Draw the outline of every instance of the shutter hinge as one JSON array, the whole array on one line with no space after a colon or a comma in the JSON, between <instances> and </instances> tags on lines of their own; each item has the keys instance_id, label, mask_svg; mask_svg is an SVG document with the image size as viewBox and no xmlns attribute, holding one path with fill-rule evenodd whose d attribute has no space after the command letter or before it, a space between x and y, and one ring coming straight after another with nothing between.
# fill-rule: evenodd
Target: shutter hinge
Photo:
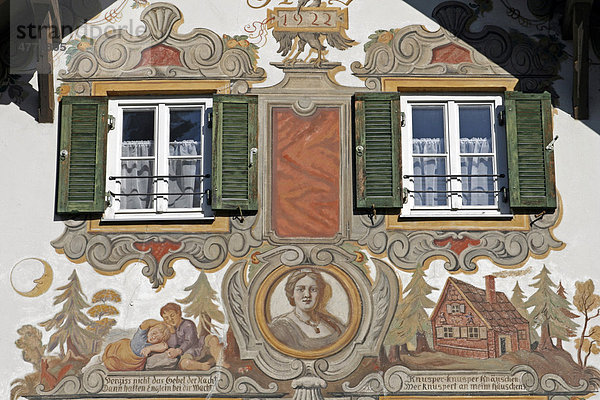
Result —
<instances>
[{"instance_id":1,"label":"shutter hinge","mask_svg":"<svg viewBox=\"0 0 600 400\"><path fill-rule=\"evenodd\" d=\"M114 194L110 191L107 191L105 195L105 207L108 208L112 207L113 205Z\"/></svg>"},{"instance_id":2,"label":"shutter hinge","mask_svg":"<svg viewBox=\"0 0 600 400\"><path fill-rule=\"evenodd\" d=\"M257 154L258 153L258 149L256 147L252 147L249 154L249 167L252 167L254 164L254 158Z\"/></svg>"},{"instance_id":3,"label":"shutter hinge","mask_svg":"<svg viewBox=\"0 0 600 400\"><path fill-rule=\"evenodd\" d=\"M498 122L500 126L504 126L505 125L506 117L506 113L504 109L498 112Z\"/></svg>"},{"instance_id":4,"label":"shutter hinge","mask_svg":"<svg viewBox=\"0 0 600 400\"><path fill-rule=\"evenodd\" d=\"M375 220L377 215L375 205L373 203L368 213L368 217L373 225L375 224Z\"/></svg>"},{"instance_id":5,"label":"shutter hinge","mask_svg":"<svg viewBox=\"0 0 600 400\"><path fill-rule=\"evenodd\" d=\"M108 131L111 131L115 129L115 118L114 116L109 114L108 117Z\"/></svg>"},{"instance_id":6,"label":"shutter hinge","mask_svg":"<svg viewBox=\"0 0 600 400\"><path fill-rule=\"evenodd\" d=\"M401 127L404 127L406 124L406 116L404 112L402 112L401 111L400 116Z\"/></svg>"},{"instance_id":7,"label":"shutter hinge","mask_svg":"<svg viewBox=\"0 0 600 400\"><path fill-rule=\"evenodd\" d=\"M356 145L356 153L358 157L362 157L364 153L364 147L362 145L358 145L357 147Z\"/></svg>"},{"instance_id":8,"label":"shutter hinge","mask_svg":"<svg viewBox=\"0 0 600 400\"><path fill-rule=\"evenodd\" d=\"M212 128L213 120L213 113L212 109L207 111L207 124L208 128Z\"/></svg>"},{"instance_id":9,"label":"shutter hinge","mask_svg":"<svg viewBox=\"0 0 600 400\"><path fill-rule=\"evenodd\" d=\"M409 196L409 192L408 188L403 188L402 191L402 204L406 204L408 201Z\"/></svg>"},{"instance_id":10,"label":"shutter hinge","mask_svg":"<svg viewBox=\"0 0 600 400\"><path fill-rule=\"evenodd\" d=\"M547 213L547 211L543 210L541 213L534 215L534 220L533 218L530 222L530 226L532 226L537 222L543 218Z\"/></svg>"},{"instance_id":11,"label":"shutter hinge","mask_svg":"<svg viewBox=\"0 0 600 400\"><path fill-rule=\"evenodd\" d=\"M554 149L554 145L557 140L558 140L559 136L557 134L552 140L545 148L545 149L549 151L553 151Z\"/></svg>"},{"instance_id":12,"label":"shutter hinge","mask_svg":"<svg viewBox=\"0 0 600 400\"><path fill-rule=\"evenodd\" d=\"M235 215L231 218L234 220L238 220L240 223L244 223L245 218L244 217L241 207L242 206L238 206L237 209L239 211L239 215Z\"/></svg>"}]
</instances>

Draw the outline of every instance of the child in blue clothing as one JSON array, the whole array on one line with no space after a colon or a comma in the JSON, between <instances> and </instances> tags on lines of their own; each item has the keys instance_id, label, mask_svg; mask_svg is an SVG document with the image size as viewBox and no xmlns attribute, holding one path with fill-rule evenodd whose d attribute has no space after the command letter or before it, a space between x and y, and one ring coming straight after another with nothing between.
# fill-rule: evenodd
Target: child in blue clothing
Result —
<instances>
[{"instance_id":1,"label":"child in blue clothing","mask_svg":"<svg viewBox=\"0 0 600 400\"><path fill-rule=\"evenodd\" d=\"M172 333L170 328L166 323L151 319L149 319L142 322L142 323L132 338L130 344L131 349L136 355L146 357L152 352L161 353L168 349L167 341Z\"/></svg>"},{"instance_id":2,"label":"child in blue clothing","mask_svg":"<svg viewBox=\"0 0 600 400\"><path fill-rule=\"evenodd\" d=\"M103 355L102 359L106 367L110 371L126 371L143 370L148 356L152 353L160 353L165 352L168 348L167 341L173 332L167 323L150 319L142 322L132 339L122 339L107 346Z\"/></svg>"}]
</instances>

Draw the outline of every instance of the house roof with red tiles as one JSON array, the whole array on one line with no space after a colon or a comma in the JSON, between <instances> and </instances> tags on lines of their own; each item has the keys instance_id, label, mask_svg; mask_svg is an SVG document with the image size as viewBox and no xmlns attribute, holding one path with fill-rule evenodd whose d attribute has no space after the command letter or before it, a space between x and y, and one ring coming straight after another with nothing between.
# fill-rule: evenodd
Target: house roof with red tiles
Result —
<instances>
[{"instance_id":1,"label":"house roof with red tiles","mask_svg":"<svg viewBox=\"0 0 600 400\"><path fill-rule=\"evenodd\" d=\"M495 302L491 303L486 300L486 290L474 286L470 284L451 277L447 279L464 295L471 305L492 328L511 328L518 324L528 324L528 321L522 316L504 293L496 291L496 297Z\"/></svg>"}]
</instances>

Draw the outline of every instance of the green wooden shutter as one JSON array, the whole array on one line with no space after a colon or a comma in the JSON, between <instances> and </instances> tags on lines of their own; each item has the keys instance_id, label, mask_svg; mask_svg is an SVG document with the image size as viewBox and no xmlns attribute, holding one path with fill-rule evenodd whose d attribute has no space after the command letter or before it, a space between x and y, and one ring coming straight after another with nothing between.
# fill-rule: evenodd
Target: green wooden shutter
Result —
<instances>
[{"instance_id":1,"label":"green wooden shutter","mask_svg":"<svg viewBox=\"0 0 600 400\"><path fill-rule=\"evenodd\" d=\"M356 204L357 208L398 208L402 207L400 160L401 156L400 147L400 100L399 93L357 93L355 97L355 148L356 182L355 186Z\"/></svg>"},{"instance_id":2,"label":"green wooden shutter","mask_svg":"<svg viewBox=\"0 0 600 400\"><path fill-rule=\"evenodd\" d=\"M257 96L217 95L213 99L213 165L212 184L213 190L212 208L216 210L234 210L240 208L244 210L257 210L257 176L258 168L257 145Z\"/></svg>"},{"instance_id":3,"label":"green wooden shutter","mask_svg":"<svg viewBox=\"0 0 600 400\"><path fill-rule=\"evenodd\" d=\"M511 208L522 211L531 212L542 209L556 209L556 198L553 150L546 147L552 140L552 112L551 97L549 93L535 94L516 92L506 92L505 99L507 143L509 174L509 192Z\"/></svg>"},{"instance_id":4,"label":"green wooden shutter","mask_svg":"<svg viewBox=\"0 0 600 400\"><path fill-rule=\"evenodd\" d=\"M108 110L108 100L104 97L82 97L75 96L63 98L61 114L61 132L59 154L59 168L57 206L57 213L99 213L104 211L105 205L105 180L106 142Z\"/></svg>"}]
</instances>

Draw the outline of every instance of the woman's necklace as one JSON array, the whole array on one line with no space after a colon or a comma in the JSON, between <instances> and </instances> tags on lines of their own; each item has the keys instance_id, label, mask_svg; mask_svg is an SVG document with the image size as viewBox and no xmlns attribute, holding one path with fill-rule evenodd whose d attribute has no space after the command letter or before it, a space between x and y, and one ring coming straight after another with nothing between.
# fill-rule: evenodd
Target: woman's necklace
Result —
<instances>
[{"instance_id":1,"label":"woman's necklace","mask_svg":"<svg viewBox=\"0 0 600 400\"><path fill-rule=\"evenodd\" d=\"M298 319L299 320L309 326L313 328L316 334L318 334L320 333L320 329L318 327L320 321L314 322L310 318L307 320L303 320L300 316L295 310L294 313Z\"/></svg>"}]
</instances>

